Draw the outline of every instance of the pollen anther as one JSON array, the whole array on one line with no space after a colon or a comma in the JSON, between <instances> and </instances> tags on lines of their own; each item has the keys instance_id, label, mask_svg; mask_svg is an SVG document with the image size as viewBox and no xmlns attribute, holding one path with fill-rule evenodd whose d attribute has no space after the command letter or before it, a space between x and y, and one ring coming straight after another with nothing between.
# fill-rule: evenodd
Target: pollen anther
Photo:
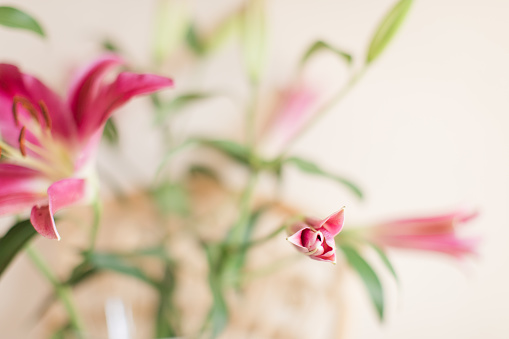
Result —
<instances>
[{"instance_id":1,"label":"pollen anther","mask_svg":"<svg viewBox=\"0 0 509 339\"><path fill-rule=\"evenodd\" d=\"M43 117L45 121L47 129L51 130L52 126L52 121L49 114L48 109L45 103L41 100L38 103Z\"/></svg>"},{"instance_id":2,"label":"pollen anther","mask_svg":"<svg viewBox=\"0 0 509 339\"><path fill-rule=\"evenodd\" d=\"M26 156L26 152L25 137L25 131L26 129L24 125L21 129L19 137L19 146L20 152L24 158Z\"/></svg>"}]
</instances>

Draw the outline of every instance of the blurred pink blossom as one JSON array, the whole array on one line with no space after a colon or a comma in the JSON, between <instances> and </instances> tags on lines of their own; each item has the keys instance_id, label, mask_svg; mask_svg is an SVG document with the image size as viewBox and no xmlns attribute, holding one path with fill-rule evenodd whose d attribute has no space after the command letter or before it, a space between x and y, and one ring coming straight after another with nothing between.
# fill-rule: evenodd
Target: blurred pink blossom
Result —
<instances>
[{"instance_id":1,"label":"blurred pink blossom","mask_svg":"<svg viewBox=\"0 0 509 339\"><path fill-rule=\"evenodd\" d=\"M263 146L272 152L277 153L287 145L302 129L309 121L316 109L319 97L318 92L310 86L302 82L288 88L279 95L273 113L270 117L263 136Z\"/></svg>"},{"instance_id":2,"label":"blurred pink blossom","mask_svg":"<svg viewBox=\"0 0 509 339\"><path fill-rule=\"evenodd\" d=\"M31 208L30 219L35 229L43 236L52 239L60 239L53 217L55 212L82 199L85 195L86 179L90 178L90 170L93 164L93 156L100 140L105 123L115 110L135 96L147 94L172 85L171 79L149 74L121 73L111 82L102 81L106 72L123 63L119 56L109 55L97 60L82 71L72 84L65 102L35 77L22 73L16 66L8 64L0 64L0 149L2 156L0 160L0 215L18 213Z\"/></svg>"},{"instance_id":3,"label":"blurred pink blossom","mask_svg":"<svg viewBox=\"0 0 509 339\"><path fill-rule=\"evenodd\" d=\"M451 255L455 257L460 258L470 254L475 254L479 239L475 237L471 238L460 238L457 233L457 226L465 223L473 219L477 216L477 212L471 210L459 209L448 214L439 215L421 218L405 219L396 220L379 224L361 231L363 235L368 240L382 247L391 247L439 252Z\"/></svg>"},{"instance_id":4,"label":"blurred pink blossom","mask_svg":"<svg viewBox=\"0 0 509 339\"><path fill-rule=\"evenodd\" d=\"M302 221L293 224L290 229L294 234L286 239L291 243L301 252L311 257L311 259L336 263L336 249L334 237L341 231L344 221L344 207L323 220L319 220L311 218L306 218Z\"/></svg>"}]
</instances>

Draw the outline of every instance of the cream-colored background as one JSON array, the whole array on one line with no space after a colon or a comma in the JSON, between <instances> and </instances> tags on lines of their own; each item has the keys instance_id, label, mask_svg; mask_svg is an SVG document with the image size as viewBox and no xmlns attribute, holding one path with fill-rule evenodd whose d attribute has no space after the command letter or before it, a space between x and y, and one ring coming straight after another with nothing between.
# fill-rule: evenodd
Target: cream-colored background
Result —
<instances>
[{"instance_id":1,"label":"cream-colored background","mask_svg":"<svg viewBox=\"0 0 509 339\"><path fill-rule=\"evenodd\" d=\"M293 173L286 188L288 199L311 213L324 216L341 205L348 205L348 221L362 223L382 218L439 212L464 204L478 207L482 215L464 231L483 237L479 258L459 267L450 259L404 252L390 252L401 280L399 288L387 276L384 282L388 289L388 321L379 325L358 281L350 279L350 335L354 338L506 338L509 332L509 275L507 265L509 257L509 180L509 114L509 42L507 38L509 3L503 0L416 0L407 20L395 40L348 97L295 146L294 150L358 181L365 188L367 200L360 204L351 195L325 181L316 180ZM24 0L15 3L37 16L47 30L48 38L44 41L29 34L0 28L1 60L18 64L26 71L35 74L62 92L70 69L98 55L97 42L106 35L118 41L138 65L148 65L153 15L156 1L112 0L67 1L61 0ZM290 78L298 57L314 39L321 38L343 47L360 57L377 22L394 1L382 0L270 0L269 4L271 49L266 81L282 85ZM150 135L150 120L141 113L146 105L138 100L124 109L119 118L125 151L136 166L128 175L142 180L150 174L157 159L157 137ZM237 136L234 131L240 121L233 104L213 99L208 106L201 106L201 112L190 112L198 130ZM230 85L240 78L234 59L234 50L217 55L205 72L204 89ZM337 85L345 75L345 70L331 57L326 57L311 67L313 82L326 90ZM210 25L240 2L231 0L201 1L188 1L204 25ZM173 75L178 84L193 83L177 70ZM102 150L101 161L116 160L111 152ZM0 295L9 296L5 282L0 280ZM0 300L0 309L5 310L10 307Z\"/></svg>"}]
</instances>

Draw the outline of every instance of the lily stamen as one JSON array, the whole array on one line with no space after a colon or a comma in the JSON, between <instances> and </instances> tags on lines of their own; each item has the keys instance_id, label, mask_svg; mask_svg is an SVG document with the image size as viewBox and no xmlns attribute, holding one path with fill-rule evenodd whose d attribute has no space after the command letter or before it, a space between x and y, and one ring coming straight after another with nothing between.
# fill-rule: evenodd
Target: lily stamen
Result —
<instances>
[{"instance_id":1,"label":"lily stamen","mask_svg":"<svg viewBox=\"0 0 509 339\"><path fill-rule=\"evenodd\" d=\"M43 117L45 121L47 129L50 130L51 130L52 126L52 121L49 114L48 109L44 101L40 100L38 103Z\"/></svg>"},{"instance_id":2,"label":"lily stamen","mask_svg":"<svg viewBox=\"0 0 509 339\"><path fill-rule=\"evenodd\" d=\"M21 129L19 137L19 150L23 157L26 157L25 137L25 133L26 129L24 125Z\"/></svg>"},{"instance_id":3,"label":"lily stamen","mask_svg":"<svg viewBox=\"0 0 509 339\"><path fill-rule=\"evenodd\" d=\"M27 110L33 119L37 121L40 125L40 121L38 112L33 105L29 100L23 97L19 96L15 96L13 99L13 104L12 109L14 120L16 124L16 126L19 126L19 119L18 104L22 104L20 105Z\"/></svg>"}]
</instances>

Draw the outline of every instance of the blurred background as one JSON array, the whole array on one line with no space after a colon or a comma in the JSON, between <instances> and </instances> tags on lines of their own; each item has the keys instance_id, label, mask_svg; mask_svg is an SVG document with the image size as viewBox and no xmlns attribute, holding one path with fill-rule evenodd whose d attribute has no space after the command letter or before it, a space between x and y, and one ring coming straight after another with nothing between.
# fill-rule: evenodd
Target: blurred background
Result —
<instances>
[{"instance_id":1,"label":"blurred background","mask_svg":"<svg viewBox=\"0 0 509 339\"><path fill-rule=\"evenodd\" d=\"M509 3L503 0L417 0L395 39L348 96L295 145L291 150L359 182L367 197L361 203L345 191L325 181L315 180L292 172L284 188L285 200L317 216L324 216L343 205L347 206L347 226L394 218L443 212L465 204L479 209L481 216L464 229L465 234L481 235L482 241L478 257L459 266L449 258L393 250L389 254L400 277L399 285L389 279L384 280L388 295L386 323L379 323L357 277L347 277L348 338L505 338L509 332L509 271L506 266L509 259L509 156L509 99L509 42L507 38ZM26 72L34 74L63 94L71 70L99 55L101 40L111 39L125 51L132 66L148 71L157 1L111 0L103 1L26 0L15 4L36 17L45 28L48 38L43 40L24 32L0 28L1 61L17 64ZM369 40L380 19L395 2L387 0L298 0L273 0L268 2L270 39L268 63L263 82L283 86L291 79L300 57L314 40L324 39L362 58ZM117 173L125 188L132 189L138 184L148 183L160 160L161 137L152 133L152 118L139 113L148 107L147 102L138 100L123 108L117 119L121 137L121 153L130 165L126 171L118 174L118 153L106 147L101 148L99 161L111 172ZM215 98L190 110L176 125L191 132L240 137L241 117L235 105L223 98ZM30 296L12 292L21 287L32 290L34 277L16 274L29 266L20 256L0 282L0 327L19 321L19 314L12 310L32 308ZM234 86L241 76L234 46L220 51L200 69L203 90ZM324 55L313 61L306 73L312 83L328 94L346 79L346 69L331 56ZM193 15L205 31L239 5L242 0L188 0ZM177 89L186 86L196 74L181 59L177 65L166 65L165 74L175 79ZM336 269L324 264L320 270ZM243 88L239 86L237 95L243 96Z\"/></svg>"}]
</instances>

